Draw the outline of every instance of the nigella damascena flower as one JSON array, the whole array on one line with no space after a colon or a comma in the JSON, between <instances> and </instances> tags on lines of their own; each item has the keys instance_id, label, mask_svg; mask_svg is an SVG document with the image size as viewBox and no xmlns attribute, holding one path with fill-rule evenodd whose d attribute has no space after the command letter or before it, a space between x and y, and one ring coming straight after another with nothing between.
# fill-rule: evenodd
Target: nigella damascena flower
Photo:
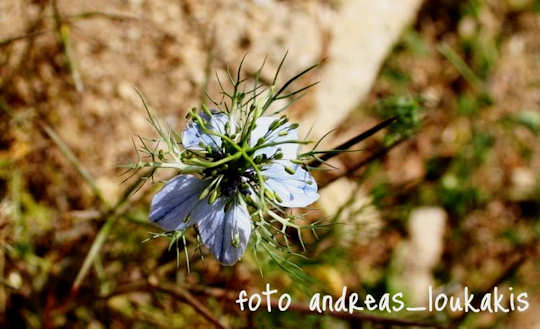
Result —
<instances>
[{"instance_id":1,"label":"nigella damascena flower","mask_svg":"<svg viewBox=\"0 0 540 329\"><path fill-rule=\"evenodd\" d=\"M296 161L299 147L297 125L289 123L285 117L278 118L261 116L251 121L245 120L242 127L227 113L207 112L200 115L192 113L192 120L183 132L182 143L185 149L182 160L190 165L201 166L200 176L182 174L174 177L156 194L151 204L150 219L166 230L183 230L193 225L197 225L202 241L223 265L232 265L242 257L248 244L253 227L250 210L259 207L305 207L318 200L317 186L311 175Z\"/></svg>"}]
</instances>

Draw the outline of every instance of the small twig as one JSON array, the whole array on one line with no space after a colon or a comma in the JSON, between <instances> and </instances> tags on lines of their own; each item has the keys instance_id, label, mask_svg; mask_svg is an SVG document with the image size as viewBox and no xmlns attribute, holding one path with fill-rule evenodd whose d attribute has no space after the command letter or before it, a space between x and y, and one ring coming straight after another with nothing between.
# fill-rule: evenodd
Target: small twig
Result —
<instances>
[{"instance_id":1,"label":"small twig","mask_svg":"<svg viewBox=\"0 0 540 329\"><path fill-rule=\"evenodd\" d=\"M53 16L55 24L55 28L58 34L59 41L61 45L69 71L71 72L72 78L76 89L79 93L84 91L84 87L82 79L77 67L72 48L71 44L71 40L69 26L68 24L63 22L57 5L57 1L54 0L51 2L53 10Z\"/></svg>"},{"instance_id":2,"label":"small twig","mask_svg":"<svg viewBox=\"0 0 540 329\"><path fill-rule=\"evenodd\" d=\"M72 291L77 292L82 282L86 276L90 268L103 245L113 225L116 221L118 217L114 216L109 218L99 231L96 236L88 253L85 258L82 266L77 275L72 287Z\"/></svg>"},{"instance_id":3,"label":"small twig","mask_svg":"<svg viewBox=\"0 0 540 329\"><path fill-rule=\"evenodd\" d=\"M144 181L143 175L124 190L122 196L113 207L102 213L102 216L107 219L96 236L79 272L72 286L72 294L76 295L82 282L87 275L92 264L95 258L98 254L104 243L113 225L119 218L124 216L129 209L129 197L134 190Z\"/></svg>"},{"instance_id":4,"label":"small twig","mask_svg":"<svg viewBox=\"0 0 540 329\"><path fill-rule=\"evenodd\" d=\"M149 280L148 285L155 290L160 291L158 292L166 293L182 300L192 307L200 314L217 327L217 328L224 329L229 328L223 324L200 302L188 291L178 286L165 283L157 283L153 280Z\"/></svg>"},{"instance_id":5,"label":"small twig","mask_svg":"<svg viewBox=\"0 0 540 329\"><path fill-rule=\"evenodd\" d=\"M12 81L13 76L19 72L23 74L27 74L28 63L30 59L36 37L33 33L40 30L44 25L43 20L46 6L44 2L38 4L38 14L36 19L32 21L30 25L24 30L28 37L23 39L28 41L24 46L24 48L19 56L18 64L17 62L16 67L17 69L12 72L9 77L5 77L5 82Z\"/></svg>"},{"instance_id":6,"label":"small twig","mask_svg":"<svg viewBox=\"0 0 540 329\"><path fill-rule=\"evenodd\" d=\"M66 19L70 21L75 20L85 19L100 18L104 18L116 21L123 21L140 20L139 17L118 13L108 12L92 11L88 11L73 15L65 16Z\"/></svg>"},{"instance_id":7,"label":"small twig","mask_svg":"<svg viewBox=\"0 0 540 329\"><path fill-rule=\"evenodd\" d=\"M214 55L215 35L215 29L209 32L211 36L204 36L204 41L205 41L204 45L206 49L207 56L205 64L204 73L204 79L201 88L200 103L201 105L205 103L205 98L207 94L208 90L209 81L212 74L212 66L215 54Z\"/></svg>"},{"instance_id":8,"label":"small twig","mask_svg":"<svg viewBox=\"0 0 540 329\"><path fill-rule=\"evenodd\" d=\"M59 148L63 154L75 168L87 183L90 187L94 195L98 198L100 202L108 208L109 206L107 201L104 197L101 191L98 187L94 179L90 173L85 169L77 158L71 150L67 145L55 132L52 128L45 123L41 122L37 122L39 126Z\"/></svg>"},{"instance_id":9,"label":"small twig","mask_svg":"<svg viewBox=\"0 0 540 329\"><path fill-rule=\"evenodd\" d=\"M477 90L482 90L484 86L482 81L473 71L467 64L448 44L444 43L438 47L438 51L454 66L470 85Z\"/></svg>"},{"instance_id":10,"label":"small twig","mask_svg":"<svg viewBox=\"0 0 540 329\"><path fill-rule=\"evenodd\" d=\"M44 30L40 31L37 31L12 37L7 38L2 40L0 40L0 47L3 47L8 45L14 42L41 35L50 32L52 32L48 30Z\"/></svg>"}]
</instances>

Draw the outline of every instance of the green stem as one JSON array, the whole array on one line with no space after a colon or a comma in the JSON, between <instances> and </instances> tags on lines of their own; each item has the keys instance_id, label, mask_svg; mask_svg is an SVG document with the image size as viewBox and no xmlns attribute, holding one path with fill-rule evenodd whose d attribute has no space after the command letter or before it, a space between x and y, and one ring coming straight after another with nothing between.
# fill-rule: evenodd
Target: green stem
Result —
<instances>
[{"instance_id":1,"label":"green stem","mask_svg":"<svg viewBox=\"0 0 540 329\"><path fill-rule=\"evenodd\" d=\"M96 237L90 249L76 278L72 287L72 291L77 291L81 285L82 281L86 276L95 258L98 254L104 243L113 225L116 221L118 217L114 216L109 218L106 222L101 228Z\"/></svg>"},{"instance_id":2,"label":"green stem","mask_svg":"<svg viewBox=\"0 0 540 329\"><path fill-rule=\"evenodd\" d=\"M231 161L240 158L241 154L241 152L236 152L236 153L220 160L214 162L202 160L200 159L190 159L192 160L194 164L198 164L205 167L206 168L213 168Z\"/></svg>"},{"instance_id":3,"label":"green stem","mask_svg":"<svg viewBox=\"0 0 540 329\"><path fill-rule=\"evenodd\" d=\"M134 169L147 168L166 168L177 169L183 173L187 174L188 173L196 173L201 172L203 168L196 166L186 165L182 163L176 162L169 162L165 163L159 162L140 162L132 164L122 165L118 167L123 168L130 168Z\"/></svg>"},{"instance_id":4,"label":"green stem","mask_svg":"<svg viewBox=\"0 0 540 329\"><path fill-rule=\"evenodd\" d=\"M253 152L263 148L275 146L283 144L298 144L305 145L311 143L310 141L289 140L288 140L284 141L276 142L273 142L269 143L260 145L249 149L248 151L251 152Z\"/></svg>"},{"instance_id":5,"label":"green stem","mask_svg":"<svg viewBox=\"0 0 540 329\"><path fill-rule=\"evenodd\" d=\"M61 151L68 160L75 168L87 183L88 183L94 194L101 202L107 208L109 208L109 204L98 187L94 179L90 173L84 168L80 162L70 149L51 127L43 123L41 127L43 130L60 149Z\"/></svg>"}]
</instances>

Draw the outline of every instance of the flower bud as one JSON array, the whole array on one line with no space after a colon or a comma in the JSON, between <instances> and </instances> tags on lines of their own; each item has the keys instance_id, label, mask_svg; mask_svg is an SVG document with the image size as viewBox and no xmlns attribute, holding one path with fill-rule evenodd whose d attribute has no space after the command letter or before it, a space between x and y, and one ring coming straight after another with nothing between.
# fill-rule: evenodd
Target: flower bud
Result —
<instances>
[{"instance_id":1,"label":"flower bud","mask_svg":"<svg viewBox=\"0 0 540 329\"><path fill-rule=\"evenodd\" d=\"M253 161L257 164L259 164L263 162L263 156L261 155L257 155L254 159Z\"/></svg>"},{"instance_id":2,"label":"flower bud","mask_svg":"<svg viewBox=\"0 0 540 329\"><path fill-rule=\"evenodd\" d=\"M216 189L214 189L210 195L209 200L208 199L209 204L214 204L218 197L218 190Z\"/></svg>"},{"instance_id":3,"label":"flower bud","mask_svg":"<svg viewBox=\"0 0 540 329\"><path fill-rule=\"evenodd\" d=\"M286 166L284 168L287 173L291 175L294 175L295 171L293 168Z\"/></svg>"},{"instance_id":4,"label":"flower bud","mask_svg":"<svg viewBox=\"0 0 540 329\"><path fill-rule=\"evenodd\" d=\"M233 238L231 242L231 243L234 248L238 248L240 243L240 239L239 234L238 232L235 232L233 236Z\"/></svg>"},{"instance_id":5,"label":"flower bud","mask_svg":"<svg viewBox=\"0 0 540 329\"><path fill-rule=\"evenodd\" d=\"M275 194L273 193L274 192L268 189L264 189L266 190L264 192L266 197L271 200L275 200L276 198L275 199Z\"/></svg>"},{"instance_id":6,"label":"flower bud","mask_svg":"<svg viewBox=\"0 0 540 329\"><path fill-rule=\"evenodd\" d=\"M212 113L205 104L202 104L202 109L204 112L205 113L209 116L212 116Z\"/></svg>"},{"instance_id":7,"label":"flower bud","mask_svg":"<svg viewBox=\"0 0 540 329\"><path fill-rule=\"evenodd\" d=\"M256 205L253 199L250 194L246 194L244 197L244 199L248 205L250 205L254 207L256 207Z\"/></svg>"},{"instance_id":8,"label":"flower bud","mask_svg":"<svg viewBox=\"0 0 540 329\"><path fill-rule=\"evenodd\" d=\"M192 113L192 120L198 124L198 125L202 127L206 127L206 126L205 122L201 119L201 117L196 114Z\"/></svg>"},{"instance_id":9,"label":"flower bud","mask_svg":"<svg viewBox=\"0 0 540 329\"><path fill-rule=\"evenodd\" d=\"M255 145L256 147L262 145L265 141L266 140L262 137L258 139L256 145Z\"/></svg>"},{"instance_id":10,"label":"flower bud","mask_svg":"<svg viewBox=\"0 0 540 329\"><path fill-rule=\"evenodd\" d=\"M271 131L275 130L277 128L282 125L281 120L279 119L277 119L273 121L270 125L268 130Z\"/></svg>"},{"instance_id":11,"label":"flower bud","mask_svg":"<svg viewBox=\"0 0 540 329\"><path fill-rule=\"evenodd\" d=\"M204 189L201 193L199 197L199 200L201 200L207 197L210 192L212 186L210 185Z\"/></svg>"}]
</instances>

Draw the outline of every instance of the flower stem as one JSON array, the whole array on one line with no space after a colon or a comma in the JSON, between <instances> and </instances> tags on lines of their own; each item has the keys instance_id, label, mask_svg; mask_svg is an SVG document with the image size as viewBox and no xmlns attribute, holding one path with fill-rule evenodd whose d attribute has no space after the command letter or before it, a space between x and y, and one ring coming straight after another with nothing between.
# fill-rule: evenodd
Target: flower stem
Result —
<instances>
[{"instance_id":1,"label":"flower stem","mask_svg":"<svg viewBox=\"0 0 540 329\"><path fill-rule=\"evenodd\" d=\"M311 141L288 140L287 140L286 141L274 142L269 143L260 145L249 149L249 152L253 152L263 148L275 146L283 144L300 144L305 145L311 143Z\"/></svg>"}]
</instances>

